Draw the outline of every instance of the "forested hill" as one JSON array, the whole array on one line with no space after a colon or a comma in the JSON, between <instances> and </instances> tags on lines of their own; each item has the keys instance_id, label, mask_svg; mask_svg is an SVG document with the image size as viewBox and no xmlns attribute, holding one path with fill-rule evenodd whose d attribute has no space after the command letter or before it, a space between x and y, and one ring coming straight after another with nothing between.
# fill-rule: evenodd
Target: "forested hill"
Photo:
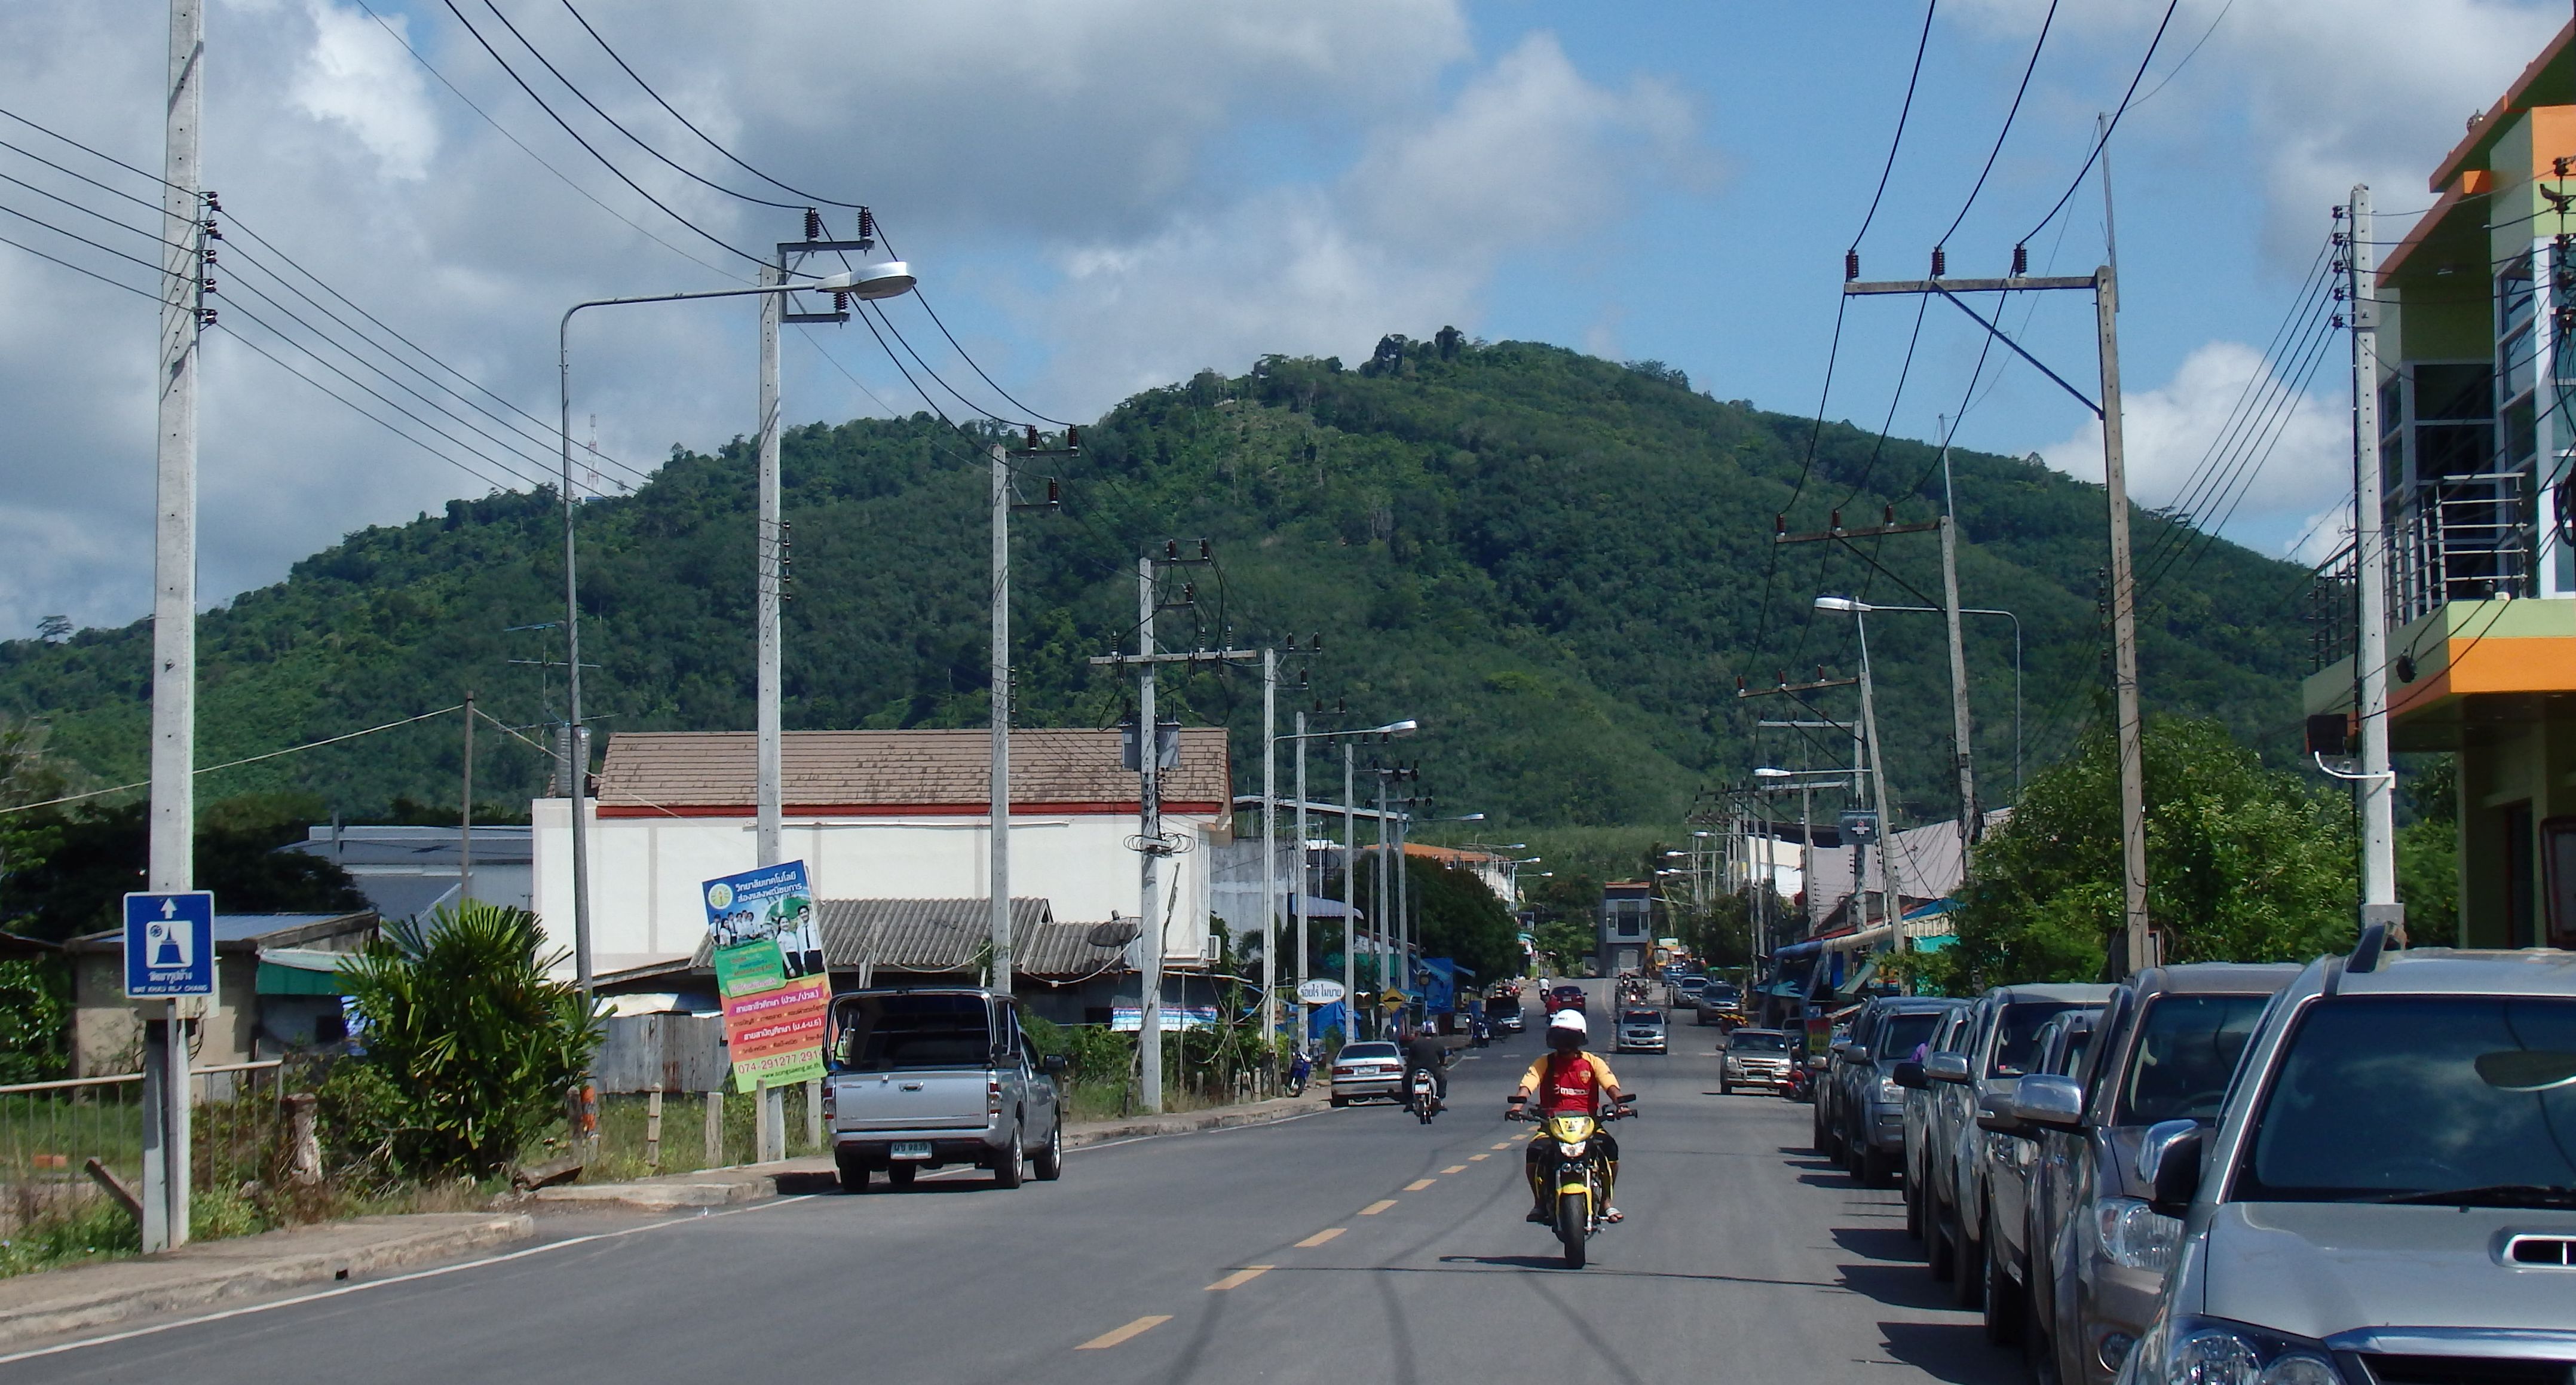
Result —
<instances>
[{"instance_id":1,"label":"forested hill","mask_svg":"<svg viewBox=\"0 0 2576 1385\"><path fill-rule=\"evenodd\" d=\"M1853 671L1850 618L1809 611L1820 592L1903 605L1940 590L1933 535L1774 548L1773 516L1790 505L1790 529L1932 517L1942 481L1931 448L1829 423L1810 447L1811 421L1695 394L1677 372L1524 343L1470 344L1445 331L1436 342L1389 341L1366 367L1284 357L1135 396L1083 434L1080 456L1034 463L1020 487L1034 501L1059 477L1063 510L1016 517L1015 640L1025 724L1110 724L1132 687L1084 661L1134 641L1134 555L1169 538L1211 540L1214 564L1175 570L1167 602L1193 583L1196 606L1163 617L1164 647L1324 637L1321 657L1290 664L1313 688L1282 707L1346 704L1352 724L1412 716L1425 731L1397 748L1450 811L1534 825L1674 822L1699 788L1743 776L1753 763L1842 755L1836 745L1752 744L1755 717L1849 716L1849 692L1738 700L1735 685ZM456 702L471 688L495 714L532 729L560 713L560 631L560 596L559 510L545 492L452 502L445 514L360 532L202 620L201 763L224 762ZM988 529L983 449L925 416L795 428L783 441L794 576L786 655L789 727L977 725L986 719ZM606 730L751 726L751 458L740 439L709 457L677 449L649 486L582 511L585 703ZM2027 745L2033 762L2062 751L2093 706L2103 660L2101 492L2025 460L1954 453L1965 602L2019 612L2025 628ZM2154 581L2143 618L2143 684L2149 707L2216 714L2258 746L2284 746L2297 717L2299 569L2141 516L2137 538ZM0 710L51 723L50 749L100 785L141 778L146 758L148 623L0 646ZM203 779L201 802L252 790L307 789L359 821L401 796L453 801L461 755L454 717ZM1869 625L1890 771L1914 817L1945 812L1949 716L1937 617L1885 613ZM2013 729L2010 625L1975 618L1970 655L1986 782L2009 788ZM1165 707L1231 724L1246 787L1257 783L1258 678L1207 672L1167 679ZM536 754L505 742L478 763L478 799L523 799L545 783Z\"/></svg>"}]
</instances>

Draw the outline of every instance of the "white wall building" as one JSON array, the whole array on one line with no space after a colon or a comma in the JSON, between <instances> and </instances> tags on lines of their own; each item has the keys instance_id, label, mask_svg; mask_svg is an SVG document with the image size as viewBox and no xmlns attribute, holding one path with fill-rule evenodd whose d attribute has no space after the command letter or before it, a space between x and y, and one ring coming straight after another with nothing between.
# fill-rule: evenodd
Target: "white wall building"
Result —
<instances>
[{"instance_id":1,"label":"white wall building","mask_svg":"<svg viewBox=\"0 0 2576 1385\"><path fill-rule=\"evenodd\" d=\"M817 899L990 898L989 730L787 732L783 743L784 856L806 862ZM611 736L590 809L590 893L594 972L603 974L688 956L706 931L700 884L754 867L755 737L749 733L619 733ZM1019 729L1012 732L1011 895L1048 900L1055 920L1088 922L1138 917L1142 909L1137 774L1121 766L1120 731ZM1210 954L1210 848L1230 835L1227 736L1221 727L1182 729L1178 764L1160 775L1164 831L1188 847L1166 861L1154 910L1163 920L1167 962L1195 964ZM568 799L533 802L534 896L551 940L568 950L573 942Z\"/></svg>"}]
</instances>

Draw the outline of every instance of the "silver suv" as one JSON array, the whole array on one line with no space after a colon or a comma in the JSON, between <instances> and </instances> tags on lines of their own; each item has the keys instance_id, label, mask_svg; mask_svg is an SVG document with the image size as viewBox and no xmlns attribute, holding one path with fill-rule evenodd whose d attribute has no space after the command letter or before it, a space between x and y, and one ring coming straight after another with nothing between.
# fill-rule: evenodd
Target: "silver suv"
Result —
<instances>
[{"instance_id":1,"label":"silver suv","mask_svg":"<svg viewBox=\"0 0 2576 1385\"><path fill-rule=\"evenodd\" d=\"M2251 1037L2213 1130L2190 1120L2153 1125L2140 1143L2135 1168L2157 1212L2182 1218L2181 1240L2155 1320L2126 1361L2119 1379L2161 1385L2387 1385L2388 1381L2563 1382L2576 1372L2576 952L2422 950L2381 956L2382 930L2374 924L2352 955L2314 963L2273 1001Z\"/></svg>"}]
</instances>

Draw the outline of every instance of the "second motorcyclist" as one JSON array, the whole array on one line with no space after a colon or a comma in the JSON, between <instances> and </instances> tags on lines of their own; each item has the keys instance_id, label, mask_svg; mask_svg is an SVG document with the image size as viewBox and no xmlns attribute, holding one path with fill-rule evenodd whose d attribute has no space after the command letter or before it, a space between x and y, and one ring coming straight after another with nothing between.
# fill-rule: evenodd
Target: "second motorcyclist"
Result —
<instances>
[{"instance_id":1,"label":"second motorcyclist","mask_svg":"<svg viewBox=\"0 0 2576 1385\"><path fill-rule=\"evenodd\" d=\"M1446 1067L1450 1059L1450 1048L1439 1036L1426 1029L1415 1032L1405 1043L1403 1048L1406 1076L1406 1090L1410 1092L1412 1072L1428 1071L1431 1076L1435 1101L1445 1104L1447 1092Z\"/></svg>"}]
</instances>

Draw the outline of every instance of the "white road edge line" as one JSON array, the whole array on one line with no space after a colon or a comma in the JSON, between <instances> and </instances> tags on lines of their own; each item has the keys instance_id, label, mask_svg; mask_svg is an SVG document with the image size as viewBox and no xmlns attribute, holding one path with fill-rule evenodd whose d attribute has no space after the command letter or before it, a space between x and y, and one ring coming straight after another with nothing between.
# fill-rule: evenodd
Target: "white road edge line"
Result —
<instances>
[{"instance_id":1,"label":"white road edge line","mask_svg":"<svg viewBox=\"0 0 2576 1385\"><path fill-rule=\"evenodd\" d=\"M0 1356L1 1365L129 1340L182 1328L245 1316L529 1257L576 1246L781 1206L809 1199L818 1194L801 1194L731 1209L675 1218L611 1232L588 1234L484 1258L345 1285L301 1295Z\"/></svg>"}]
</instances>

